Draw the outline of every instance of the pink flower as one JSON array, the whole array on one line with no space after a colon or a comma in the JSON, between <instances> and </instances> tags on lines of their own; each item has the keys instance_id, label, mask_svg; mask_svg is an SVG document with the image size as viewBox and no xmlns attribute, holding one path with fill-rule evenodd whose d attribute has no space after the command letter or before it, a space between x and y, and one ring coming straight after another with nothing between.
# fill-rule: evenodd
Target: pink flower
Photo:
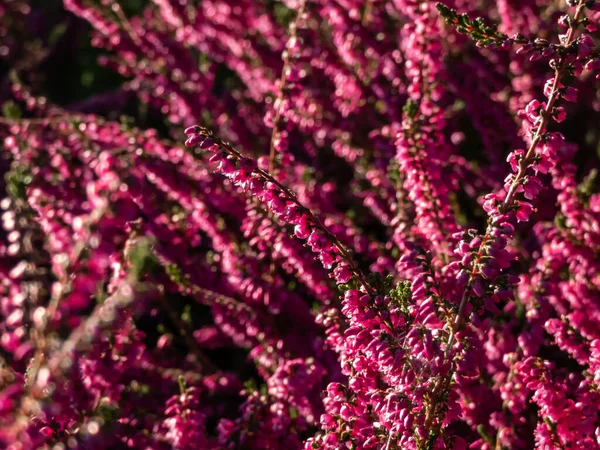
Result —
<instances>
[{"instance_id":1,"label":"pink flower","mask_svg":"<svg viewBox=\"0 0 600 450\"><path fill-rule=\"evenodd\" d=\"M528 221L530 216L535 210L530 203L521 201L518 201L517 204L516 216L518 221L523 222L524 222Z\"/></svg>"},{"instance_id":2,"label":"pink flower","mask_svg":"<svg viewBox=\"0 0 600 450\"><path fill-rule=\"evenodd\" d=\"M559 123L563 122L566 118L566 113L563 107L555 107L552 112L552 116L557 123Z\"/></svg>"}]
</instances>

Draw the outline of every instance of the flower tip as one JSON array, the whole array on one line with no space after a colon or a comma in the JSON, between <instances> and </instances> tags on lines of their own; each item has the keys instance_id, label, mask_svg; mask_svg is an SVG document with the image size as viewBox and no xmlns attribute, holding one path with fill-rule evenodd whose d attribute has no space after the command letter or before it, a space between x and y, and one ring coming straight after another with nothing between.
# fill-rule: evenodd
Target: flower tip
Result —
<instances>
[{"instance_id":1,"label":"flower tip","mask_svg":"<svg viewBox=\"0 0 600 450\"><path fill-rule=\"evenodd\" d=\"M197 125L193 125L185 129L184 133L187 135L191 135L198 134L200 129L201 128Z\"/></svg>"}]
</instances>

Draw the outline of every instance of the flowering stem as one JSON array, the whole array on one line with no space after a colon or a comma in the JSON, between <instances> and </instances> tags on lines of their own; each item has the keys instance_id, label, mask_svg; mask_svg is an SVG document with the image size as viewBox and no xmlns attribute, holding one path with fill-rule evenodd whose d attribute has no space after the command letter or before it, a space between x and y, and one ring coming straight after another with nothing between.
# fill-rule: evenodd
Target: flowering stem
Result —
<instances>
[{"instance_id":1,"label":"flowering stem","mask_svg":"<svg viewBox=\"0 0 600 450\"><path fill-rule=\"evenodd\" d=\"M520 165L519 170L507 194L504 204L504 208L508 209L512 203L518 187L523 178L538 145L542 137L542 133L546 126L551 115L551 111L558 96L558 88L560 84L560 80L565 63L566 57L563 56L555 70L555 75L550 96L546 107L541 115L541 121L537 129L533 140L523 160ZM576 12L573 19L573 24L569 29L564 48L567 49L572 44L577 23L585 5L583 0L579 0Z\"/></svg>"},{"instance_id":2,"label":"flowering stem","mask_svg":"<svg viewBox=\"0 0 600 450\"><path fill-rule=\"evenodd\" d=\"M511 207L518 188L522 181L531 163L538 145L549 120L553 106L558 96L558 88L566 59L563 55L555 70L555 74L553 86L546 106L541 115L541 120L537 128L532 141L525 156L520 164L518 172L515 177L504 200L502 209L506 211ZM462 325L463 318L473 277L484 250L486 242L490 235L492 224L488 222L487 232L480 245L476 260L474 264L469 283L465 289L448 343L448 348L454 343L455 335ZM584 0L579 0L579 3L565 42L564 48L567 49L573 41L575 28L584 6Z\"/></svg>"},{"instance_id":3,"label":"flowering stem","mask_svg":"<svg viewBox=\"0 0 600 450\"><path fill-rule=\"evenodd\" d=\"M566 61L567 56L563 54L556 67L554 80L547 104L541 114L541 119L537 127L532 141L525 156L520 163L519 169L508 191L501 207L501 212L508 211L513 204L517 190L532 162L536 149L542 138L558 96L558 90ZM456 340L456 335L462 327L464 320L464 316L473 280L478 270L479 262L484 255L487 241L490 239L493 228L492 217L488 222L486 233L482 240L478 250L468 282L460 302L458 311L452 326L446 347L446 354L449 354ZM438 379L432 391L431 400L431 405L428 409L425 422L425 429L430 428L436 416L440 400L450 384L455 370L455 362L447 375ZM573 20L562 48L567 51L575 36L575 31L584 6L584 0L579 0ZM441 426L441 421L429 434L430 438L426 448L431 449Z\"/></svg>"},{"instance_id":4,"label":"flowering stem","mask_svg":"<svg viewBox=\"0 0 600 450\"><path fill-rule=\"evenodd\" d=\"M279 122L281 118L283 94L287 78L287 73L290 66L290 61L289 48L284 54L284 62L279 83L279 90L276 102L276 111L273 123L273 128L270 143L269 166L269 171L274 173L276 153L275 143L279 130ZM303 14L307 0L301 0L300 5L295 20L290 27L290 37L289 41L296 38L296 31L299 20Z\"/></svg>"},{"instance_id":5,"label":"flowering stem","mask_svg":"<svg viewBox=\"0 0 600 450\"><path fill-rule=\"evenodd\" d=\"M337 250L344 261L367 293L372 295L374 292L372 288L366 280L360 269L356 265L349 252L334 234L330 232L326 226L322 224L319 218L314 215L311 210L303 205L292 191L281 183L273 176L269 172L256 167L255 172L262 177L276 186L285 194L287 199L295 204L303 213L307 215L319 230L324 233ZM213 136L210 137L229 153L240 159L244 156L237 151L230 145Z\"/></svg>"}]
</instances>

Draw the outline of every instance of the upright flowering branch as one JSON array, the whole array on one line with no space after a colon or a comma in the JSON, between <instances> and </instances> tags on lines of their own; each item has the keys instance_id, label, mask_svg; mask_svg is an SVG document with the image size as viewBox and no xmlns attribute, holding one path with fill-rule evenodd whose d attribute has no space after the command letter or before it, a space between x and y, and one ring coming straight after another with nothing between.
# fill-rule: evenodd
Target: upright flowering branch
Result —
<instances>
[{"instance_id":1,"label":"upright flowering branch","mask_svg":"<svg viewBox=\"0 0 600 450\"><path fill-rule=\"evenodd\" d=\"M269 162L268 169L270 173L274 173L277 152L283 153L287 150L288 142L288 130L281 130L281 119L286 116L286 110L290 108L291 99L286 98L286 93L293 91L300 77L300 68L295 63L302 51L302 37L297 35L298 30L306 19L305 14L306 3L311 0L299 0L296 10L296 16L289 26L289 37L282 55L283 61L283 66L281 75L277 89L277 96L273 103L274 115L271 111L268 122L271 122L272 130L269 155Z\"/></svg>"},{"instance_id":2,"label":"upright flowering branch","mask_svg":"<svg viewBox=\"0 0 600 450\"><path fill-rule=\"evenodd\" d=\"M410 2L396 2L411 16L411 21L405 25L402 31L402 43L406 57L405 69L408 82L407 92L409 99L404 108L402 127L396 142L399 167L404 177L404 188L415 207L415 219L419 228L431 243L433 249L442 261L447 262L451 245L446 238L457 230L456 222L450 209L448 180L443 177L442 164L449 156L449 146L445 143L444 128L445 124L444 110L439 104L444 94L443 48L440 42L441 32L433 3L425 2L418 4Z\"/></svg>"},{"instance_id":3,"label":"upright flowering branch","mask_svg":"<svg viewBox=\"0 0 600 450\"><path fill-rule=\"evenodd\" d=\"M563 121L564 108L554 107L556 101L566 92L561 81L567 70L567 64L572 63L577 56L572 46L585 6L585 1L579 0L567 34L562 40L561 46L556 49L557 59L551 61L551 65L554 69L554 78L550 80L551 88L546 92L548 99L542 106L537 100L532 101L527 109L529 119L531 123L529 130L530 144L527 151L517 150L510 155L508 159L514 172L505 181L506 192L503 198L495 194L488 194L484 208L489 216L486 232L479 242L475 252L476 256L471 265L471 271L466 277L461 274L461 281L466 278L467 286L461 299L449 343L453 343L456 333L462 325L471 292L479 297L485 279L489 283L494 280L498 268L504 269L501 256L505 254L503 248L512 236L513 227L510 220L527 221L534 209L527 200L533 200L541 187L539 179L532 175L526 175L531 168L537 172L545 173L554 165L556 152L561 148L564 139L559 133L547 133L547 127L551 118L557 123ZM489 262L482 262L494 246L501 252ZM517 193L523 193L525 200L516 200ZM538 152L540 141L545 142L542 151ZM484 273L485 267L490 272Z\"/></svg>"},{"instance_id":4,"label":"upright flowering branch","mask_svg":"<svg viewBox=\"0 0 600 450\"><path fill-rule=\"evenodd\" d=\"M546 131L551 118L557 123L563 121L564 109L555 106L556 101L567 92L561 82L569 68L578 58L575 40L586 2L579 0L566 35L561 38L561 44L548 53L557 55L551 62L555 75L550 83L551 87L546 93L548 100L542 105L534 100L527 108L529 124L530 145L527 151L517 150L508 157L514 172L505 180L505 195L489 194L486 198L484 208L489 216L485 235L476 237L463 233L459 251L464 256L469 255L468 262L462 268L457 281L465 288L450 330L446 348L447 357L454 361L453 368L448 375L439 378L433 390L426 425L430 428L427 447L432 449L442 423L437 417L439 408L450 387L456 367L455 354L455 345L463 328L464 320L478 306L469 303L483 300L497 302L502 298L510 297L510 287L516 280L501 272L510 266L511 258L506 247L513 234L515 220L521 222L528 220L534 209L529 201L535 198L542 185L537 177L528 173L531 169L545 174L554 165L557 151L561 149L564 139L560 134ZM495 35L495 31L487 29L480 23L474 27L469 20L440 5L439 10L449 23L459 25L459 31L467 33L487 45L500 41L507 42L506 38ZM539 142L544 142L542 152L538 151ZM521 192L525 200L516 199Z\"/></svg>"}]
</instances>

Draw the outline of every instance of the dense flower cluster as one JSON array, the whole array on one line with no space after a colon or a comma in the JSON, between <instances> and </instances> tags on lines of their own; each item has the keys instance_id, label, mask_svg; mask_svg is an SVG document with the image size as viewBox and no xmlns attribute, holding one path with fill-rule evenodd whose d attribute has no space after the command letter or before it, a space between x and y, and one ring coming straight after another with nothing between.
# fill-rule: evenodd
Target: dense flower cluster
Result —
<instances>
[{"instance_id":1,"label":"dense flower cluster","mask_svg":"<svg viewBox=\"0 0 600 450\"><path fill-rule=\"evenodd\" d=\"M15 450L54 449L244 449L401 450L600 449L600 221L599 156L600 3L593 0L443 0L283 0L145 0L5 0L0 3L0 187L5 191L0 202L0 448Z\"/></svg>"}]
</instances>

